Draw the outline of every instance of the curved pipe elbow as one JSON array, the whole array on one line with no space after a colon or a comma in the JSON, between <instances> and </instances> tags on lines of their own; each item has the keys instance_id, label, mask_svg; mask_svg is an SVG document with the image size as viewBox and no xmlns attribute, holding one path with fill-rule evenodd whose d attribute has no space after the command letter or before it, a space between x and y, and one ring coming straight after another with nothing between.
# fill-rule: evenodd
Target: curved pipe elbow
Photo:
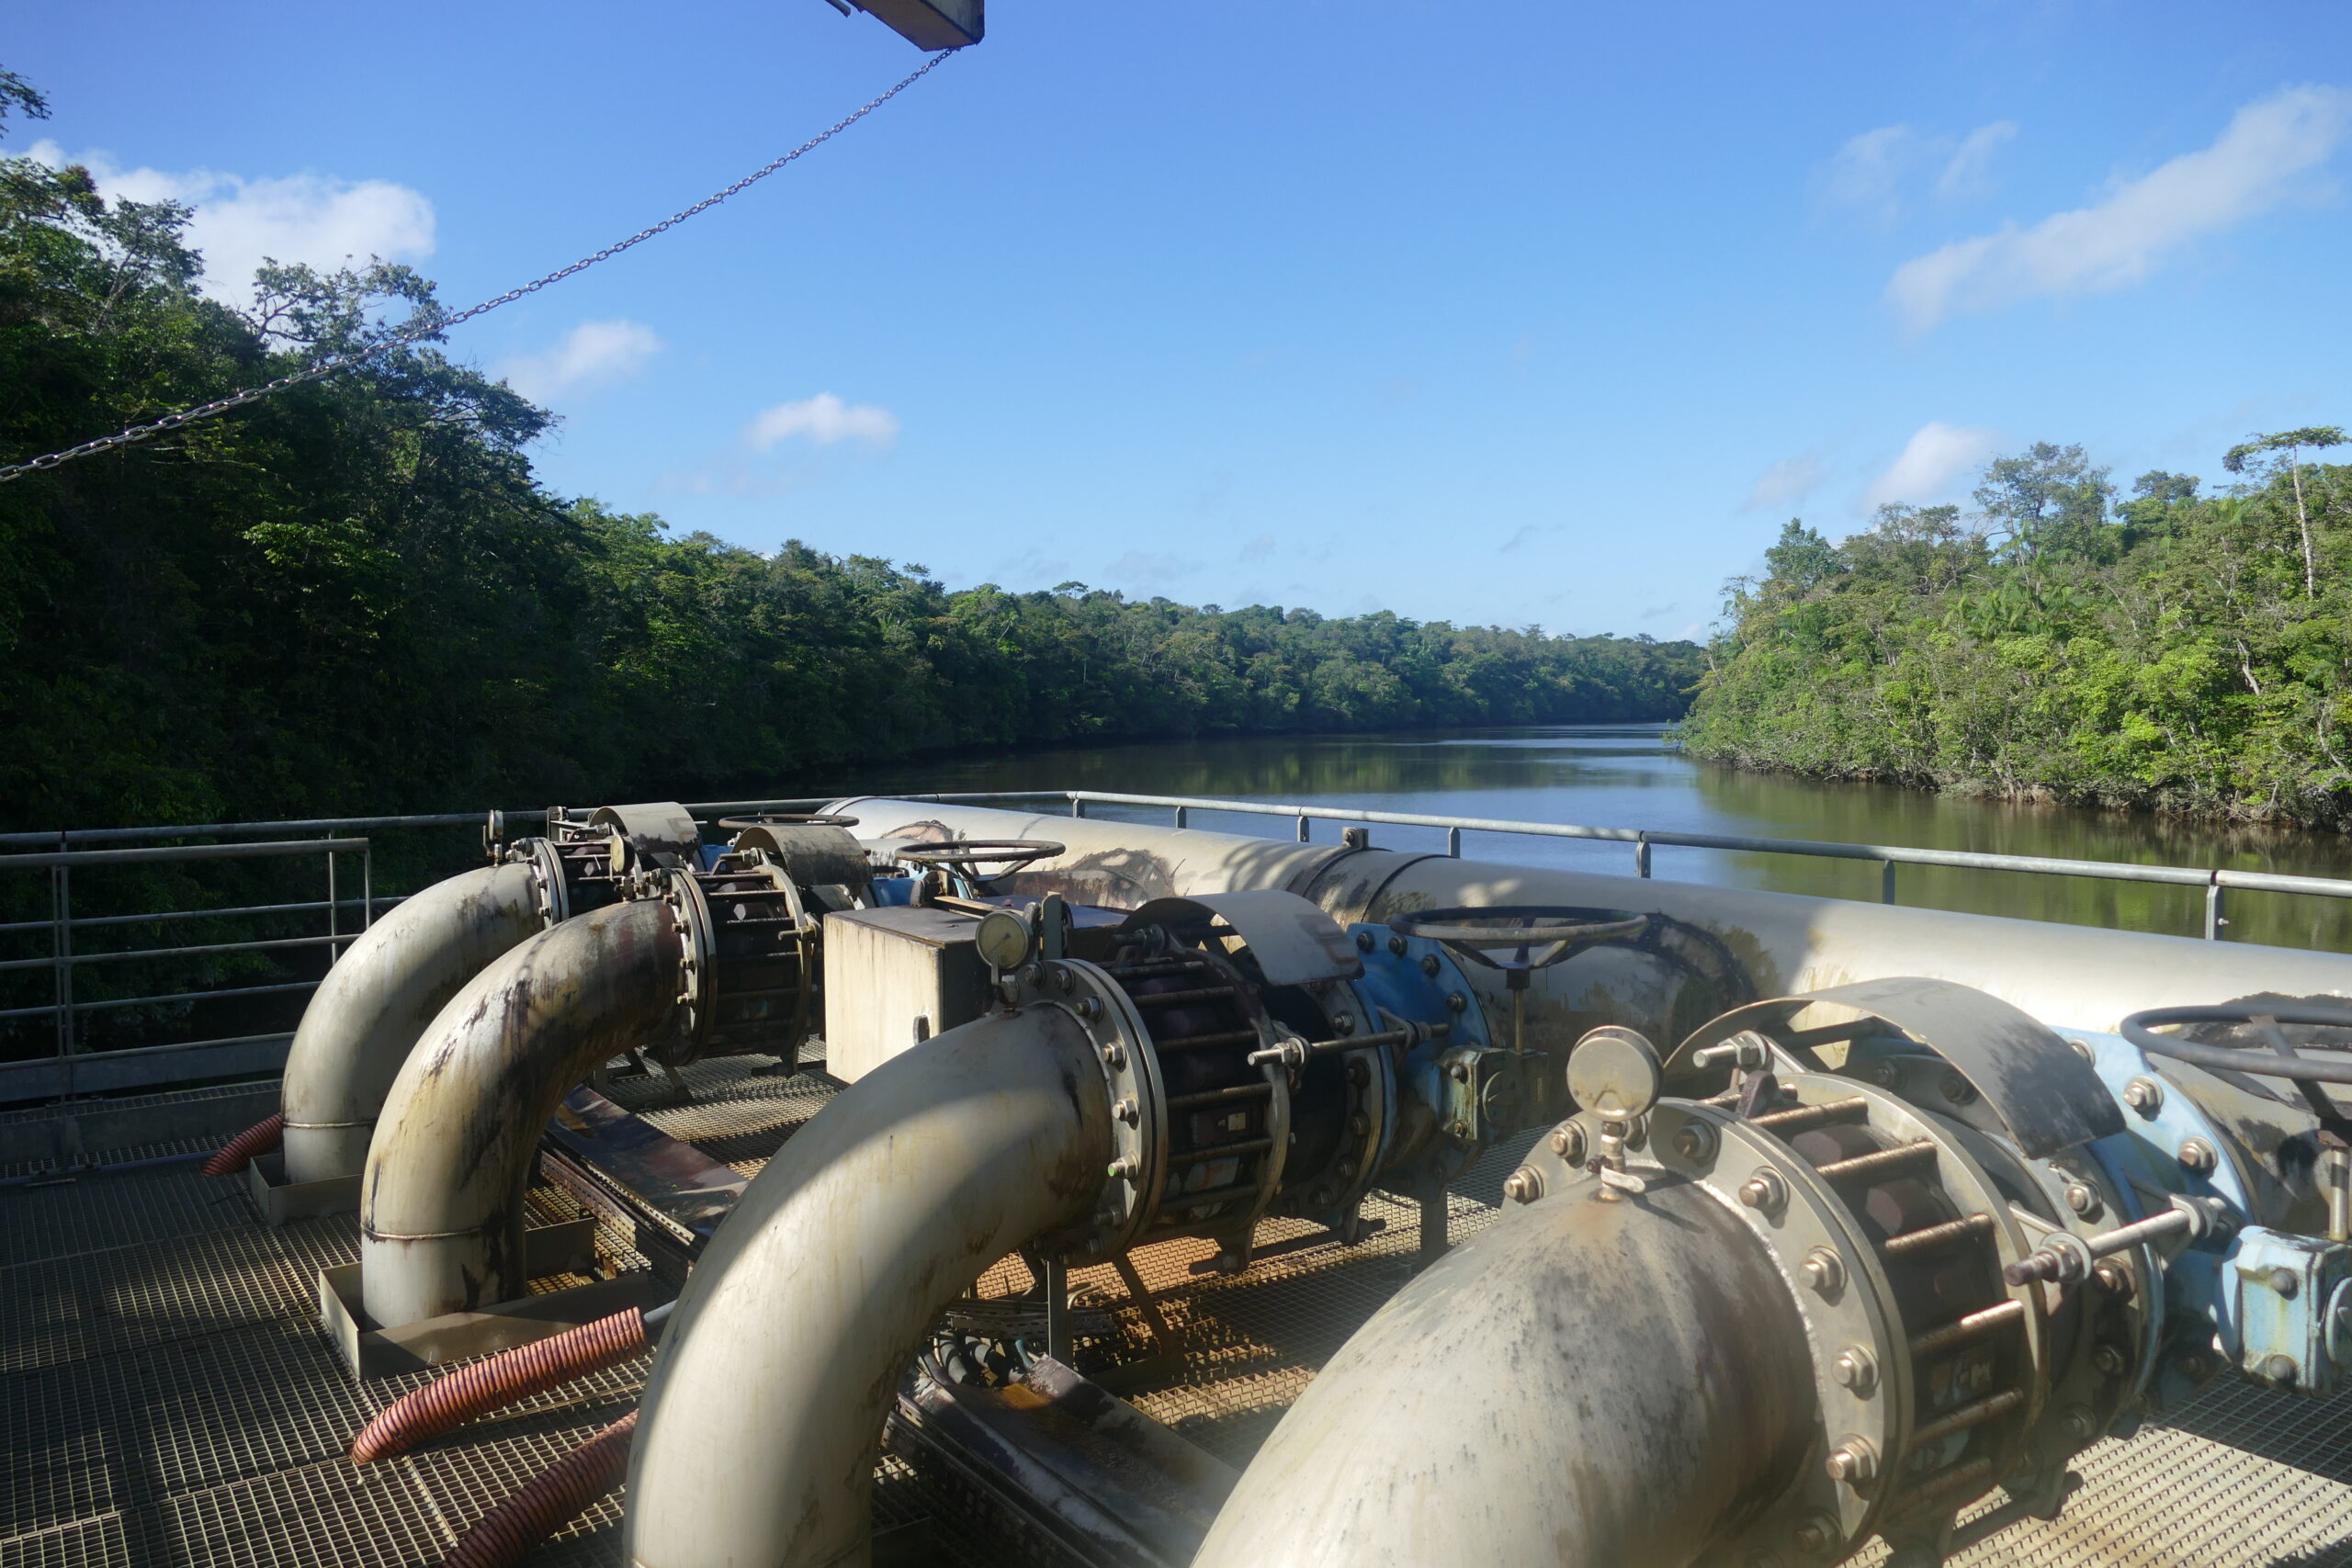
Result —
<instances>
[{"instance_id":1,"label":"curved pipe elbow","mask_svg":"<svg viewBox=\"0 0 2352 1568\"><path fill-rule=\"evenodd\" d=\"M659 1037L675 1014L684 945L668 904L650 899L602 908L544 931L492 964L447 1003L398 1072L369 1148L361 1192L361 1252L365 1311L383 1327L520 1297L527 1285L522 1261L523 1201L539 1136L561 1097L604 1060Z\"/></svg>"},{"instance_id":2,"label":"curved pipe elbow","mask_svg":"<svg viewBox=\"0 0 2352 1568\"><path fill-rule=\"evenodd\" d=\"M287 1180L307 1182L358 1175L364 1168L370 1138L392 1084L421 1034L455 995L488 965L543 928L540 896L528 866L501 863L448 878L408 898L368 926L330 969L301 1016L285 1066L281 1100Z\"/></svg>"},{"instance_id":3,"label":"curved pipe elbow","mask_svg":"<svg viewBox=\"0 0 2352 1568\"><path fill-rule=\"evenodd\" d=\"M642 1568L768 1568L865 1562L871 1477L888 1412L911 1356L942 1311L1001 1256L1089 1218L1102 1190L1112 1139L1102 1069L1085 1028L1058 1006L1040 1006L966 1024L894 1058L836 1096L760 1173L689 1279L646 1396L629 1476L624 1559Z\"/></svg>"},{"instance_id":4,"label":"curved pipe elbow","mask_svg":"<svg viewBox=\"0 0 2352 1568\"><path fill-rule=\"evenodd\" d=\"M1813 1435L1815 1402L1804 1323L1786 1284L1741 1225L1713 1200L1690 1188L1668 1188L1636 1202L1566 1193L1506 1217L1421 1273L1347 1342L1279 1424L1222 1508L1192 1568L1491 1568L1495 1564L1672 1568L1743 1560L1724 1551L1797 1476Z\"/></svg>"}]
</instances>

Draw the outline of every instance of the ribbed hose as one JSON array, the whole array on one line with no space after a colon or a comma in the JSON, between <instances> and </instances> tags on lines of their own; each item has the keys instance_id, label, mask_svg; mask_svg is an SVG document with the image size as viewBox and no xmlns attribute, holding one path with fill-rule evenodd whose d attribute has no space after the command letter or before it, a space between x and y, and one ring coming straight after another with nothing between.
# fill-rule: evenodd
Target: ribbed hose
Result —
<instances>
[{"instance_id":1,"label":"ribbed hose","mask_svg":"<svg viewBox=\"0 0 2352 1568\"><path fill-rule=\"evenodd\" d=\"M461 1368L402 1397L375 1418L354 1441L349 1454L355 1462L366 1463L396 1454L483 1415L630 1358L644 1349L649 1342L643 1314L631 1308Z\"/></svg>"},{"instance_id":2,"label":"ribbed hose","mask_svg":"<svg viewBox=\"0 0 2352 1568\"><path fill-rule=\"evenodd\" d=\"M243 1170L254 1156L277 1149L281 1145L284 1129L283 1113L274 1113L263 1121L239 1134L213 1153L201 1168L202 1174L209 1177L227 1176Z\"/></svg>"},{"instance_id":3,"label":"ribbed hose","mask_svg":"<svg viewBox=\"0 0 2352 1568\"><path fill-rule=\"evenodd\" d=\"M452 1546L441 1568L512 1568L555 1530L582 1513L620 1483L626 1470L638 1414L634 1410L551 1465L480 1520Z\"/></svg>"}]
</instances>

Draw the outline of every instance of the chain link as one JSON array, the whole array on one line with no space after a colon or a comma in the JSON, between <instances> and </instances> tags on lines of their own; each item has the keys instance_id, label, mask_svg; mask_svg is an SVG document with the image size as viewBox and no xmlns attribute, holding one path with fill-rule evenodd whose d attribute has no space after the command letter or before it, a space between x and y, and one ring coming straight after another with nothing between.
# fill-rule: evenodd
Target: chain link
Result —
<instances>
[{"instance_id":1,"label":"chain link","mask_svg":"<svg viewBox=\"0 0 2352 1568\"><path fill-rule=\"evenodd\" d=\"M906 90L956 51L938 52L897 84L801 144L720 190L656 223L565 266L452 315L435 318L367 347L344 353L258 386L48 455L0 468L0 483L56 467L80 457L142 441L260 400L288 388L319 380L389 351L444 334L449 329L549 287L655 237L740 193L828 141Z\"/></svg>"}]
</instances>

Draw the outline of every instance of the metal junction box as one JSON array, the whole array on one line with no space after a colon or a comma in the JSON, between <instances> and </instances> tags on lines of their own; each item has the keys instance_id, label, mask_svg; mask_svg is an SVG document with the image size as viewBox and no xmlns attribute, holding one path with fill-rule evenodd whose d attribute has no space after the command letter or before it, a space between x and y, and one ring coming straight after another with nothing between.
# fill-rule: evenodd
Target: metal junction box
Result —
<instances>
[{"instance_id":1,"label":"metal junction box","mask_svg":"<svg viewBox=\"0 0 2352 1568\"><path fill-rule=\"evenodd\" d=\"M828 1074L843 1083L853 1082L882 1063L937 1033L978 1018L989 1007L989 972L973 942L979 919L970 915L937 908L893 907L827 914L823 932L823 975Z\"/></svg>"}]
</instances>

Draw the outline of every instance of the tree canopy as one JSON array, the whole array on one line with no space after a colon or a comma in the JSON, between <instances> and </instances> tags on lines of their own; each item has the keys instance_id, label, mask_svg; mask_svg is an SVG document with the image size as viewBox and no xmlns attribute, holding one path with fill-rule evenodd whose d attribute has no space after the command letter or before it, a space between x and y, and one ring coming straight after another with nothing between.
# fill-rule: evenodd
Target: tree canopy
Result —
<instances>
[{"instance_id":1,"label":"tree canopy","mask_svg":"<svg viewBox=\"0 0 2352 1568\"><path fill-rule=\"evenodd\" d=\"M1285 607L1197 608L1065 584L1049 591L947 587L919 568L793 543L766 554L550 491L534 477L527 449L552 416L424 341L186 429L0 486L0 824L38 827L467 807L495 803L767 794L828 767L938 750L1116 737L1676 717L1701 667L1694 645L1417 622L1386 613L1338 619ZM203 295L183 207L110 198L84 169L0 158L0 455L15 462L255 384L435 318L433 286L405 266L264 267L249 311ZM0 116L46 112L37 91L0 73Z\"/></svg>"}]
</instances>

